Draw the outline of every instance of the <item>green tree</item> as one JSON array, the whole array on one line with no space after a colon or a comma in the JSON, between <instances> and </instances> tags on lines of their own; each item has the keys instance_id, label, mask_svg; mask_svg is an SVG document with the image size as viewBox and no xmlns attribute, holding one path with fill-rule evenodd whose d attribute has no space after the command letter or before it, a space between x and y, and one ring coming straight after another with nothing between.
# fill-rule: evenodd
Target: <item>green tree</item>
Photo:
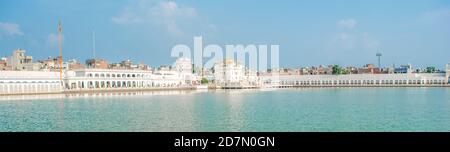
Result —
<instances>
[{"instance_id":1,"label":"green tree","mask_svg":"<svg viewBox=\"0 0 450 152\"><path fill-rule=\"evenodd\" d=\"M343 68L338 65L333 65L332 70L332 74L335 75L348 74L351 72L347 69Z\"/></svg>"},{"instance_id":2,"label":"green tree","mask_svg":"<svg viewBox=\"0 0 450 152\"><path fill-rule=\"evenodd\" d=\"M208 84L209 83L208 79L204 78L201 79L201 84Z\"/></svg>"},{"instance_id":3,"label":"green tree","mask_svg":"<svg viewBox=\"0 0 450 152\"><path fill-rule=\"evenodd\" d=\"M338 75L342 73L342 71L340 67L338 66L340 65L333 65L332 70L332 74L334 75Z\"/></svg>"},{"instance_id":4,"label":"green tree","mask_svg":"<svg viewBox=\"0 0 450 152\"><path fill-rule=\"evenodd\" d=\"M436 70L436 68L434 67L427 67L426 70L427 73L434 73Z\"/></svg>"}]
</instances>

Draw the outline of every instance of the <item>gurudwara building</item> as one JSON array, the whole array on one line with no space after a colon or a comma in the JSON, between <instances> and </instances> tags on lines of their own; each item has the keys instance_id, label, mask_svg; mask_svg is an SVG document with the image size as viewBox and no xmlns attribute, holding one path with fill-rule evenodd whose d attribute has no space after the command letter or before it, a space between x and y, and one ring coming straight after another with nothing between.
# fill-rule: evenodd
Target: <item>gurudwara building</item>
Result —
<instances>
[{"instance_id":1,"label":"gurudwara building","mask_svg":"<svg viewBox=\"0 0 450 152\"><path fill-rule=\"evenodd\" d=\"M182 89L191 87L192 81L197 81L195 76L191 73L192 69L189 59L176 60L178 61L173 65L177 68L162 68L154 71L144 68L118 68L114 69L108 68L77 68L68 70L66 69L62 70L63 72L47 70L34 71L14 70L0 71L0 95L13 94L28 94L51 93L73 92L80 91L103 91L126 90L164 89Z\"/></svg>"},{"instance_id":2,"label":"gurudwara building","mask_svg":"<svg viewBox=\"0 0 450 152\"><path fill-rule=\"evenodd\" d=\"M152 86L151 77L151 71L139 70L125 70L103 69L80 69L78 70L70 70L65 72L64 85L66 90L94 90L107 89L111 90L116 89L135 89L144 88Z\"/></svg>"},{"instance_id":3,"label":"gurudwara building","mask_svg":"<svg viewBox=\"0 0 450 152\"><path fill-rule=\"evenodd\" d=\"M60 72L38 71L0 71L0 94L24 94L47 93L59 93L62 91L62 87L60 79Z\"/></svg>"},{"instance_id":4,"label":"gurudwara building","mask_svg":"<svg viewBox=\"0 0 450 152\"><path fill-rule=\"evenodd\" d=\"M356 87L361 86L448 86L449 82L449 77L450 71L447 67L446 73L409 73L387 74L358 74L336 75L281 75L276 78L279 80L275 80L270 76L263 76L263 80L265 84L275 81L279 82L279 87L306 87L310 86L329 87L339 87L352 86Z\"/></svg>"},{"instance_id":5,"label":"gurudwara building","mask_svg":"<svg viewBox=\"0 0 450 152\"><path fill-rule=\"evenodd\" d=\"M256 71L249 70L245 68L245 66L231 59L227 59L225 60L216 62L214 66L214 80L217 88L252 88L256 87L260 85L259 80L259 78Z\"/></svg>"}]
</instances>

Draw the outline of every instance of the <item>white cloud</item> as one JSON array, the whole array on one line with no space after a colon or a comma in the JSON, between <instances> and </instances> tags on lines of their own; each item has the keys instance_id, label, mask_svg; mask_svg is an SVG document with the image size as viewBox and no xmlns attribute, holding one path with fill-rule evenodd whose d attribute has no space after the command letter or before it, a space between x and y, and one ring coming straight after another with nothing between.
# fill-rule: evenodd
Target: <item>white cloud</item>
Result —
<instances>
[{"instance_id":1,"label":"white cloud","mask_svg":"<svg viewBox=\"0 0 450 152\"><path fill-rule=\"evenodd\" d=\"M360 32L352 30L351 31L341 32L343 33L338 33L333 36L327 46L331 48L330 49L340 50L344 49L345 50L353 50L351 49L358 50L375 49L380 46L380 42L372 37L370 36L368 32ZM337 22L337 26L340 28L347 29L352 29L356 28L357 22L355 19L349 18L351 19L343 19Z\"/></svg>"},{"instance_id":2,"label":"white cloud","mask_svg":"<svg viewBox=\"0 0 450 152\"><path fill-rule=\"evenodd\" d=\"M20 29L19 25L14 23L8 23L0 22L0 35L15 36L21 36L25 34L20 30Z\"/></svg>"},{"instance_id":3,"label":"white cloud","mask_svg":"<svg viewBox=\"0 0 450 152\"><path fill-rule=\"evenodd\" d=\"M352 35L348 33L340 33L336 35L332 38L332 39L330 43L331 47L336 48L350 49L354 48L356 43L355 42L355 37Z\"/></svg>"},{"instance_id":4,"label":"white cloud","mask_svg":"<svg viewBox=\"0 0 450 152\"><path fill-rule=\"evenodd\" d=\"M338 20L338 24L337 22L338 27L348 29L354 29L356 27L357 23L358 22L354 19L343 19L339 21Z\"/></svg>"},{"instance_id":5,"label":"white cloud","mask_svg":"<svg viewBox=\"0 0 450 152\"><path fill-rule=\"evenodd\" d=\"M433 30L448 31L446 32L450 31L448 27L450 26L450 9L439 9L441 10L437 10L426 12L420 15L417 21L416 25L419 27L433 28Z\"/></svg>"},{"instance_id":6,"label":"white cloud","mask_svg":"<svg viewBox=\"0 0 450 152\"><path fill-rule=\"evenodd\" d=\"M124 9L126 10L122 12L119 16L115 17L114 16L111 20L116 23L119 24L127 24L138 23L142 22L142 19L131 11L130 10L128 7L127 9Z\"/></svg>"},{"instance_id":7,"label":"white cloud","mask_svg":"<svg viewBox=\"0 0 450 152\"><path fill-rule=\"evenodd\" d=\"M176 2L170 1L160 1L156 2L146 1L136 1L138 2L125 8L119 15L114 17L111 19L114 23L121 24L151 23L164 27L169 33L176 35L180 35L184 33L180 26L182 24L187 21L191 21L197 17L197 13L195 8L177 4Z\"/></svg>"},{"instance_id":8,"label":"white cloud","mask_svg":"<svg viewBox=\"0 0 450 152\"><path fill-rule=\"evenodd\" d=\"M373 49L377 49L379 47L380 43L379 41L374 39L366 32L365 32L363 33L362 34L362 45L364 48Z\"/></svg>"},{"instance_id":9,"label":"white cloud","mask_svg":"<svg viewBox=\"0 0 450 152\"><path fill-rule=\"evenodd\" d=\"M47 42L48 47L52 48L56 48L58 44L58 35L53 33L50 33L47 37L46 44ZM64 39L64 37L62 34L62 39Z\"/></svg>"},{"instance_id":10,"label":"white cloud","mask_svg":"<svg viewBox=\"0 0 450 152\"><path fill-rule=\"evenodd\" d=\"M360 33L347 33L343 32L345 33L339 33L335 35L334 36L329 43L328 47L331 49L338 50L343 50L341 49L348 50L354 50L352 49L361 50L371 50L376 49L380 46L380 42L379 41L375 39L366 32Z\"/></svg>"}]
</instances>

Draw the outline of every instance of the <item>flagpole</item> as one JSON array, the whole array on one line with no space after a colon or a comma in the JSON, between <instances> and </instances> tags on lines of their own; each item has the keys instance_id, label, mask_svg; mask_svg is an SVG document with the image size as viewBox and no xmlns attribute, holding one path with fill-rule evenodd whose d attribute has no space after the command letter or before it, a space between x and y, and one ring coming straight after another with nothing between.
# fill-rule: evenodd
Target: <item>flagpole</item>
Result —
<instances>
[{"instance_id":1,"label":"flagpole","mask_svg":"<svg viewBox=\"0 0 450 152\"><path fill-rule=\"evenodd\" d=\"M62 54L62 28L61 21L59 21L58 26L58 38L59 54L59 58L60 58L59 62L60 68L59 66L60 70L60 80L61 86L63 86L62 73L63 69L62 62L63 59Z\"/></svg>"}]
</instances>

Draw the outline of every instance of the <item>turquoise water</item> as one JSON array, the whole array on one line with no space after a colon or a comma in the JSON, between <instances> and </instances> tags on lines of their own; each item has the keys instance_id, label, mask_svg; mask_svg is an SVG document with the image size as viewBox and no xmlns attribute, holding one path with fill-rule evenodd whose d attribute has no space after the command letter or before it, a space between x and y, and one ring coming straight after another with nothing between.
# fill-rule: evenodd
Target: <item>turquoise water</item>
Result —
<instances>
[{"instance_id":1,"label":"turquoise water","mask_svg":"<svg viewBox=\"0 0 450 152\"><path fill-rule=\"evenodd\" d=\"M274 91L246 90L187 91L152 93L139 92L134 95L102 94L56 95L28 98L26 96L13 98L1 97L0 106L0 131L450 131L450 88L311 88L307 89L279 89Z\"/></svg>"}]
</instances>

